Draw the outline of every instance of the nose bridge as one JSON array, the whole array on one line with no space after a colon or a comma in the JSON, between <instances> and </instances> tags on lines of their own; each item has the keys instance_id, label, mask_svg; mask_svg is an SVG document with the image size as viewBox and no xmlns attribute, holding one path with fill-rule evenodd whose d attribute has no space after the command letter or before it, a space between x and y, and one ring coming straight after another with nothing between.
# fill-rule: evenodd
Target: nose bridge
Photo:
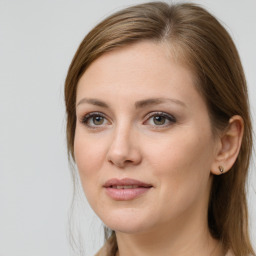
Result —
<instances>
[{"instance_id":1,"label":"nose bridge","mask_svg":"<svg viewBox=\"0 0 256 256\"><path fill-rule=\"evenodd\" d=\"M134 126L127 119L119 122L113 130L113 136L112 136L109 148L108 155L108 161L109 161L116 165L120 167L124 167L127 163L137 164L140 162L141 158L138 146L136 142L136 131Z\"/></svg>"},{"instance_id":2,"label":"nose bridge","mask_svg":"<svg viewBox=\"0 0 256 256\"><path fill-rule=\"evenodd\" d=\"M120 122L115 128L113 132L113 137L111 145L111 149L115 151L116 154L124 155L128 154L128 153L133 146L136 146L134 145L133 144L132 138L133 136L134 130L131 124L126 120L127 121Z\"/></svg>"}]
</instances>

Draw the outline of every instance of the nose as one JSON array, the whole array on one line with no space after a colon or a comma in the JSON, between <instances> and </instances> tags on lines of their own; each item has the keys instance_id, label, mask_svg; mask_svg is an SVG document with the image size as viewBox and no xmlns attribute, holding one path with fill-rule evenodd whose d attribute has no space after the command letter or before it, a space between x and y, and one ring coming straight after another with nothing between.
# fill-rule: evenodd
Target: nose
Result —
<instances>
[{"instance_id":1,"label":"nose","mask_svg":"<svg viewBox=\"0 0 256 256\"><path fill-rule=\"evenodd\" d=\"M135 132L132 128L133 127L128 126L124 127L125 126L121 127L116 127L116 129L114 132L107 154L107 160L112 164L120 168L125 168L126 166L133 165L137 165L141 162L142 158L138 143L137 136Z\"/></svg>"}]
</instances>

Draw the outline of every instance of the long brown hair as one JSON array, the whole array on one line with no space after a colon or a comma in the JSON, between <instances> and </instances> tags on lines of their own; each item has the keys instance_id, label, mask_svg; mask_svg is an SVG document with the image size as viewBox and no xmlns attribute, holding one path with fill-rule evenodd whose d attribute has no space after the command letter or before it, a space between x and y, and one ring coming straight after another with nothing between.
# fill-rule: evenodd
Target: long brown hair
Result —
<instances>
[{"instance_id":1,"label":"long brown hair","mask_svg":"<svg viewBox=\"0 0 256 256\"><path fill-rule=\"evenodd\" d=\"M246 81L238 53L232 39L222 25L208 12L200 6L190 3L175 4L171 5L163 2L151 2L130 7L116 13L107 18L89 32L80 45L70 65L65 84L65 98L67 118L67 145L70 156L74 159L74 139L76 124L76 115L75 108L77 84L82 75L91 63L105 53L130 44L145 40L149 40L157 42L166 42L174 54L194 71L197 79L196 86L207 104L213 132L216 133L226 127L230 118L234 115L239 115L243 118L245 128L241 148L237 159L231 170L222 176L214 176L210 196L208 212L208 226L213 237L221 241L226 248L230 248L236 256L255 255L250 242L248 227L248 215L246 195L246 181L252 147L252 129L250 117Z\"/></svg>"}]
</instances>

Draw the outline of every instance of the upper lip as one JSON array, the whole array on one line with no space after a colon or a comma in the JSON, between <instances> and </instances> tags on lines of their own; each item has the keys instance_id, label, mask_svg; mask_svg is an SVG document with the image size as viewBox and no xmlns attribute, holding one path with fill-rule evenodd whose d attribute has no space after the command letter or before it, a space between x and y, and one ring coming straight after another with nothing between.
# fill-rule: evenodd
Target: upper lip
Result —
<instances>
[{"instance_id":1,"label":"upper lip","mask_svg":"<svg viewBox=\"0 0 256 256\"><path fill-rule=\"evenodd\" d=\"M114 178L109 180L102 186L104 187L121 186L128 186L135 185L141 187L152 187L152 185L138 180L127 178L120 179Z\"/></svg>"}]
</instances>

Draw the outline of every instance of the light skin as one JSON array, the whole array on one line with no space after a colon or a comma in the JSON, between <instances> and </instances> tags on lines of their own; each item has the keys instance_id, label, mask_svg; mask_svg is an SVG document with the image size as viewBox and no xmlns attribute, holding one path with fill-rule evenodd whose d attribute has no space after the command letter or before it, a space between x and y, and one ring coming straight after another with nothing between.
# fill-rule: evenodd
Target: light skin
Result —
<instances>
[{"instance_id":1,"label":"light skin","mask_svg":"<svg viewBox=\"0 0 256 256\"><path fill-rule=\"evenodd\" d=\"M226 172L231 168L235 161L240 148L243 131L243 122L241 117L235 116L231 118L228 128L218 136L213 135L207 107L201 96L195 88L193 73L184 65L173 59L166 44L145 41L122 48L103 55L91 64L78 82L76 109L77 119L74 144L74 154L84 191L91 206L95 212L107 226L116 231L118 246L118 255L123 256L165 255L186 256L224 255L223 247L210 234L207 223L207 211L210 189L213 175L219 175L218 166L223 166ZM103 186L106 181L113 178L131 178L151 184L152 188L135 199L123 201L115 200L108 195ZM89 112L95 116L88 117Z\"/></svg>"}]
</instances>

